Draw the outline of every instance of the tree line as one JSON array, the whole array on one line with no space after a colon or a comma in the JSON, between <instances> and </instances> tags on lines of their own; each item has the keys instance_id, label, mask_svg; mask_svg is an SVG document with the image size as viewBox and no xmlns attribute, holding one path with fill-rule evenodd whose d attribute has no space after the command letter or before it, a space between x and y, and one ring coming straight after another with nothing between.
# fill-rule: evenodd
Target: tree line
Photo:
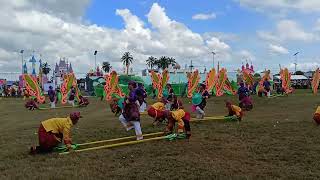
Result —
<instances>
[{"instance_id":1,"label":"tree line","mask_svg":"<svg viewBox=\"0 0 320 180\"><path fill-rule=\"evenodd\" d=\"M172 57L162 56L159 58L155 58L157 57L150 56L146 61L146 65L151 69L160 69L165 70L163 69L169 68L170 64L172 66L174 66L177 64L175 59ZM134 61L134 59L130 52L125 52L121 58L121 61L126 68L126 74L128 75L130 66ZM104 72L109 73L112 68L111 64L107 61L106 61L102 63L102 68Z\"/></svg>"}]
</instances>

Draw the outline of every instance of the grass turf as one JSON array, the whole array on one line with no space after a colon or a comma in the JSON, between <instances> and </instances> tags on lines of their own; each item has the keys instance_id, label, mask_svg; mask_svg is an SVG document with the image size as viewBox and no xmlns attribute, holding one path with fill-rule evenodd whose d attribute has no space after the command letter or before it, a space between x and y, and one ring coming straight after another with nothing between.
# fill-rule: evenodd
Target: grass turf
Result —
<instances>
[{"instance_id":1,"label":"grass turf","mask_svg":"<svg viewBox=\"0 0 320 180\"><path fill-rule=\"evenodd\" d=\"M320 101L318 97L313 95L308 91L301 90L288 97L280 97L271 99L254 97L254 107L253 111L246 113L245 117L241 123L219 121L208 121L191 124L192 136L190 140L183 140L171 142L165 141L157 141L140 144L61 156L62 155L53 154L32 156L28 155L28 150L31 145L37 144L37 131L40 121L53 117L63 117L73 110L69 108L44 111L29 111L25 109L23 99L1 98L0 103L0 179L66 179L70 178L79 179L199 179L230 178L243 179L272 178L298 179L307 178L320 179L320 166L319 145L320 129L312 122L312 116ZM90 105L86 108L78 108L84 117L73 129L73 141L79 143L134 135L134 131L126 132L114 115L110 113L108 105L98 99L90 98ZM227 114L223 102L228 99L237 102L236 97L215 97L208 99L206 114L217 116ZM155 128L151 125L153 120L143 115L142 122L143 133L157 132L163 130L164 126ZM191 109L189 100L183 99L185 108Z\"/></svg>"}]
</instances>

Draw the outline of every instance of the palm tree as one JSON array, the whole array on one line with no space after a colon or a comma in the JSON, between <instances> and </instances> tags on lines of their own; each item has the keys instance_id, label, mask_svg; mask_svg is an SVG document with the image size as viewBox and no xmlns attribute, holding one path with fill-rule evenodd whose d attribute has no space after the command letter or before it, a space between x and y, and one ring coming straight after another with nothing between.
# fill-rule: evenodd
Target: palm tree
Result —
<instances>
[{"instance_id":1,"label":"palm tree","mask_svg":"<svg viewBox=\"0 0 320 180\"><path fill-rule=\"evenodd\" d=\"M165 56L163 56L159 58L160 59L156 61L156 66L157 64L158 68L163 70L167 68L171 65L174 65L176 62L174 58L170 58Z\"/></svg>"},{"instance_id":2,"label":"palm tree","mask_svg":"<svg viewBox=\"0 0 320 180\"><path fill-rule=\"evenodd\" d=\"M152 69L153 69L153 68L156 64L157 60L158 59L152 56L150 56L146 61L146 65Z\"/></svg>"},{"instance_id":3,"label":"palm tree","mask_svg":"<svg viewBox=\"0 0 320 180\"><path fill-rule=\"evenodd\" d=\"M125 52L123 56L122 55L121 60L124 66L125 64L126 68L126 73L128 76L129 71L129 67L131 63L132 65L133 58L131 54L129 53L131 52Z\"/></svg>"},{"instance_id":4,"label":"palm tree","mask_svg":"<svg viewBox=\"0 0 320 180\"><path fill-rule=\"evenodd\" d=\"M43 75L44 73L46 77L48 73L49 74L51 70L50 65L46 62L44 64L43 63L41 68Z\"/></svg>"},{"instance_id":5,"label":"palm tree","mask_svg":"<svg viewBox=\"0 0 320 180\"><path fill-rule=\"evenodd\" d=\"M173 57L170 57L169 59L168 57L169 65L175 66L176 62L174 58Z\"/></svg>"},{"instance_id":6,"label":"palm tree","mask_svg":"<svg viewBox=\"0 0 320 180\"><path fill-rule=\"evenodd\" d=\"M103 62L102 69L103 69L105 73L109 73L112 67L109 62Z\"/></svg>"}]
</instances>

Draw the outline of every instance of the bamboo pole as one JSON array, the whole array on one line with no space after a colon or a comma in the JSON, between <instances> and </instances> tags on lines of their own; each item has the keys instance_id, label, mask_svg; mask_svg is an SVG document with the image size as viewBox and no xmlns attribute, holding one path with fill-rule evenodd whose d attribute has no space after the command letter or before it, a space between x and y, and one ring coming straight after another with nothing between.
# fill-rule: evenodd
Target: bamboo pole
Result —
<instances>
[{"instance_id":1,"label":"bamboo pole","mask_svg":"<svg viewBox=\"0 0 320 180\"><path fill-rule=\"evenodd\" d=\"M116 147L120 146L136 144L146 142L158 140L164 139L167 136L160 136L162 137L157 137L148 139L138 140L139 141L135 140L133 141L125 142L114 144L101 146L89 148L78 150L73 151L75 152L83 152L87 151L103 149ZM59 155L63 155L70 154L70 152L62 152L64 153L59 153Z\"/></svg>"},{"instance_id":2,"label":"bamboo pole","mask_svg":"<svg viewBox=\"0 0 320 180\"><path fill-rule=\"evenodd\" d=\"M148 115L148 113L146 112L140 112L140 115Z\"/></svg>"},{"instance_id":3,"label":"bamboo pole","mask_svg":"<svg viewBox=\"0 0 320 180\"><path fill-rule=\"evenodd\" d=\"M212 117L204 117L204 119L202 119L192 118L190 122L198 122L212 120L224 120L227 118L223 116L214 116Z\"/></svg>"},{"instance_id":4,"label":"bamboo pole","mask_svg":"<svg viewBox=\"0 0 320 180\"><path fill-rule=\"evenodd\" d=\"M57 109L70 108L77 108L80 106L59 106L61 107L49 108L39 108L39 110L46 110Z\"/></svg>"},{"instance_id":5,"label":"bamboo pole","mask_svg":"<svg viewBox=\"0 0 320 180\"><path fill-rule=\"evenodd\" d=\"M113 139L103 140L91 142L86 143L78 144L79 146L83 146L95 144L110 142L120 141L123 140L127 140L134 139L137 137L135 136L128 136L130 137L125 137ZM148 137L158 135L163 135L163 132L159 132L155 133L152 133L143 135L143 137Z\"/></svg>"}]
</instances>

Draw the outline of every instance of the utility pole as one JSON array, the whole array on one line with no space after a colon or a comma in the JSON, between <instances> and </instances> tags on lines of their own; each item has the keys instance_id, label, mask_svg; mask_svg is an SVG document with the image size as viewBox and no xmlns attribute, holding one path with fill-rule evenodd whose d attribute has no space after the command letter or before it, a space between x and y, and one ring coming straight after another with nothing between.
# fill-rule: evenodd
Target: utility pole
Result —
<instances>
[{"instance_id":1,"label":"utility pole","mask_svg":"<svg viewBox=\"0 0 320 180\"><path fill-rule=\"evenodd\" d=\"M96 63L96 56L98 51L96 50L94 51L95 63L95 70L94 70L95 72L97 68Z\"/></svg>"},{"instance_id":2,"label":"utility pole","mask_svg":"<svg viewBox=\"0 0 320 180\"><path fill-rule=\"evenodd\" d=\"M213 68L215 68L215 61L214 56L217 54L213 51L211 52L213 56Z\"/></svg>"},{"instance_id":3,"label":"utility pole","mask_svg":"<svg viewBox=\"0 0 320 180\"><path fill-rule=\"evenodd\" d=\"M22 70L22 74L24 74L24 63L23 65L24 60L23 56L24 50L22 50L20 51L22 63L21 65L23 66L21 66Z\"/></svg>"},{"instance_id":4,"label":"utility pole","mask_svg":"<svg viewBox=\"0 0 320 180\"><path fill-rule=\"evenodd\" d=\"M297 52L293 55L295 58L295 63L294 61L295 69L295 74L297 72L297 68L298 56L297 55L301 52Z\"/></svg>"}]
</instances>

